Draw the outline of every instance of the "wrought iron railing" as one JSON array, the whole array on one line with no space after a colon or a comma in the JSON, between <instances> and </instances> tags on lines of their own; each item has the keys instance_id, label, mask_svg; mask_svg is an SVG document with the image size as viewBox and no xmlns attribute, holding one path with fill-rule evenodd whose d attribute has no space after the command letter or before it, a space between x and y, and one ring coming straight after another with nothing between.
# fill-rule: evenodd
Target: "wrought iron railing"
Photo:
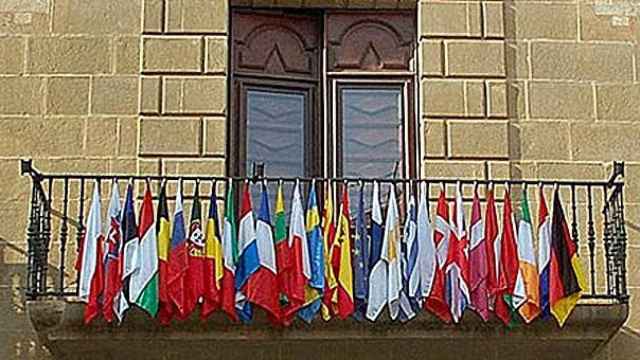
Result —
<instances>
[{"instance_id":1,"label":"wrought iron railing","mask_svg":"<svg viewBox=\"0 0 640 360\"><path fill-rule=\"evenodd\" d=\"M562 196L572 235L588 278L588 288L583 290L583 298L607 299L623 303L628 301L626 282L626 237L623 194L624 184L624 163L615 163L609 181L522 180L524 179L488 180L429 178L423 179L319 178L235 178L196 176L146 176L67 174L47 174L37 171L30 160L22 160L20 173L31 178L32 186L29 220L27 230L28 252L28 264L27 297L31 299L46 297L64 297L77 295L77 274L73 265L77 256L76 250L83 236L85 215L89 192L94 182L105 183L115 180L132 181L135 186L150 182L156 190L162 181L174 184L179 181L199 187L208 187L222 193L220 186L225 186L230 182L258 182L266 181L270 184L319 181L369 187L374 181L395 186L402 191L416 186L416 182L426 182L433 205L438 191L444 186L448 196L452 196L455 184L460 183L467 196L462 199L470 204L469 192L476 186L486 189L489 184L493 184L499 203L501 189L512 189L512 200L517 203L519 190L531 191L535 188L544 187L547 191L547 201L550 205L552 187L558 187ZM198 195L203 199L208 199L208 193L201 188ZM187 201L194 198L186 193L184 197ZM533 207L531 213L538 213ZM106 190L110 186L101 186ZM195 193L185 189L190 194Z\"/></svg>"}]
</instances>

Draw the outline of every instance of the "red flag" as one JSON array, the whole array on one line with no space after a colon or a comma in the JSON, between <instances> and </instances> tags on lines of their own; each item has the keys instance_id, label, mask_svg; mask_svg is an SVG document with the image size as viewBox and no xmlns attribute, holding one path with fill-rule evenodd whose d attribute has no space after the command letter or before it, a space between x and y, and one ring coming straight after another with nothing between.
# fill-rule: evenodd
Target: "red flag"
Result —
<instances>
[{"instance_id":1,"label":"red flag","mask_svg":"<svg viewBox=\"0 0 640 360\"><path fill-rule=\"evenodd\" d=\"M185 287L186 275L189 267L188 250L188 242L185 227L182 198L182 185L179 181L177 192L171 241L168 265L168 279L167 286L169 298L175 307L177 316L184 319L187 315Z\"/></svg>"},{"instance_id":2,"label":"red flag","mask_svg":"<svg viewBox=\"0 0 640 360\"><path fill-rule=\"evenodd\" d=\"M300 193L299 184L296 184L292 205L291 217L287 249L288 255L288 262L285 272L285 294L289 304L284 308L283 317L284 324L287 325L291 323L297 312L305 304L305 288L311 275L305 222Z\"/></svg>"},{"instance_id":3,"label":"red flag","mask_svg":"<svg viewBox=\"0 0 640 360\"><path fill-rule=\"evenodd\" d=\"M498 259L496 259L496 249L499 244L497 240L499 231L493 188L492 187L487 190L487 200L485 216L484 239L484 243L486 251L487 277L486 288L487 286L488 306L491 311L495 309L496 296L499 286L497 264Z\"/></svg>"},{"instance_id":4,"label":"red flag","mask_svg":"<svg viewBox=\"0 0 640 360\"><path fill-rule=\"evenodd\" d=\"M449 323L452 321L450 310L445 298L445 283L444 268L447 258L449 238L450 234L449 219L449 210L444 190L442 188L437 205L437 209L434 227L434 242L436 246L437 263L431 292L427 298L425 304L425 308L434 314L444 322Z\"/></svg>"},{"instance_id":5,"label":"red flag","mask_svg":"<svg viewBox=\"0 0 640 360\"><path fill-rule=\"evenodd\" d=\"M91 207L87 218L86 231L82 244L80 266L80 274L78 288L79 298L86 303L84 314L84 323L88 324L93 320L100 315L102 308L101 301L104 289L104 268L103 257L104 236L102 232L101 216L100 197L98 188L98 184L95 184Z\"/></svg>"},{"instance_id":6,"label":"red flag","mask_svg":"<svg viewBox=\"0 0 640 360\"><path fill-rule=\"evenodd\" d=\"M484 227L481 216L481 208L477 188L474 191L471 216L469 258L470 277L471 307L484 321L488 321L489 315L487 285L487 260L485 240Z\"/></svg>"},{"instance_id":7,"label":"red flag","mask_svg":"<svg viewBox=\"0 0 640 360\"><path fill-rule=\"evenodd\" d=\"M516 285L519 275L519 262L516 239L517 236L509 191L507 189L504 196L503 225L503 231L500 246L500 262L498 270L499 285L496 299L495 312L498 317L507 325L511 324L512 318L512 314L517 309L520 300L516 291Z\"/></svg>"},{"instance_id":8,"label":"red flag","mask_svg":"<svg viewBox=\"0 0 640 360\"><path fill-rule=\"evenodd\" d=\"M105 261L105 286L103 298L103 316L107 322L111 323L114 318L116 308L114 302L122 287L121 265L121 258L119 250L122 242L121 213L122 211L117 181L113 183L111 198L107 218L109 225L105 246L106 250Z\"/></svg>"},{"instance_id":9,"label":"red flag","mask_svg":"<svg viewBox=\"0 0 640 360\"><path fill-rule=\"evenodd\" d=\"M204 259L205 245L205 238L202 230L201 205L198 186L196 185L192 207L188 241L188 268L185 278L185 309L181 317L183 319L189 316L196 308L200 300L204 295L205 286L204 281L205 257Z\"/></svg>"},{"instance_id":10,"label":"red flag","mask_svg":"<svg viewBox=\"0 0 640 360\"><path fill-rule=\"evenodd\" d=\"M347 185L345 184L343 188L341 207L335 241L340 244L339 259L339 266L337 274L337 315L343 320L352 315L354 311L353 284L353 271L351 257L352 251L350 231L351 227L351 221L349 211L349 199Z\"/></svg>"},{"instance_id":11,"label":"red flag","mask_svg":"<svg viewBox=\"0 0 640 360\"><path fill-rule=\"evenodd\" d=\"M170 298L168 290L169 264L169 255L171 243L170 226L166 193L166 183L163 183L160 193L157 214L157 221L156 226L158 245L159 267L159 302L158 319L162 325L168 325L173 317L176 310Z\"/></svg>"},{"instance_id":12,"label":"red flag","mask_svg":"<svg viewBox=\"0 0 640 360\"><path fill-rule=\"evenodd\" d=\"M222 240L219 227L219 222L217 204L216 188L214 183L211 195L209 209L209 213L206 226L205 255L204 276L204 290L203 301L201 311L201 319L205 319L220 307L220 299L223 275L224 273Z\"/></svg>"}]
</instances>

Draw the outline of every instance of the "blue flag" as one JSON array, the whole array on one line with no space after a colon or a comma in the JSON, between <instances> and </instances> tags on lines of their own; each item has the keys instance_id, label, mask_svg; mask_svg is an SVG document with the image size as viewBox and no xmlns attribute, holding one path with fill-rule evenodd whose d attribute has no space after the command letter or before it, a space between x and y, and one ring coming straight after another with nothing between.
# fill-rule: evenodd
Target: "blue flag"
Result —
<instances>
[{"instance_id":1,"label":"blue flag","mask_svg":"<svg viewBox=\"0 0 640 360\"><path fill-rule=\"evenodd\" d=\"M411 276L417 269L418 242L416 241L417 223L417 218L415 202L413 195L411 195L409 200L403 236L401 244L402 278L402 282L403 286L400 295L400 311L399 315L400 321L404 322L412 319L419 308L418 302L414 294L409 294L409 284Z\"/></svg>"},{"instance_id":2,"label":"blue flag","mask_svg":"<svg viewBox=\"0 0 640 360\"><path fill-rule=\"evenodd\" d=\"M324 273L324 246L320 221L320 213L318 207L315 187L315 183L312 183L307 203L306 222L306 228L311 274L309 282L305 289L305 302L303 308L299 310L298 316L309 324L314 318L320 309L322 304L322 296L325 284Z\"/></svg>"},{"instance_id":3,"label":"blue flag","mask_svg":"<svg viewBox=\"0 0 640 360\"><path fill-rule=\"evenodd\" d=\"M354 318L359 321L363 321L366 315L368 292L369 294L369 242L365 218L364 201L364 186L361 186L360 191L358 207L358 211L356 217L356 226L354 246L354 297L355 305Z\"/></svg>"}]
</instances>

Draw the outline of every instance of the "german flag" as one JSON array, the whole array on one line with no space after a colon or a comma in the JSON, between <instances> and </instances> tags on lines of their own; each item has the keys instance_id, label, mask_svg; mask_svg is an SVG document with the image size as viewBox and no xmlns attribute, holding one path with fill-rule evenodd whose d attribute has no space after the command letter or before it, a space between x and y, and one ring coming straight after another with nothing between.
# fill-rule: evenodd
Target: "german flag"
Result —
<instances>
[{"instance_id":1,"label":"german flag","mask_svg":"<svg viewBox=\"0 0 640 360\"><path fill-rule=\"evenodd\" d=\"M556 319L561 328L574 308L581 295L581 293L584 288L584 277L577 251L576 244L572 241L561 203L558 187L556 188L554 197L552 222L551 251L549 289L549 300L552 314Z\"/></svg>"}]
</instances>

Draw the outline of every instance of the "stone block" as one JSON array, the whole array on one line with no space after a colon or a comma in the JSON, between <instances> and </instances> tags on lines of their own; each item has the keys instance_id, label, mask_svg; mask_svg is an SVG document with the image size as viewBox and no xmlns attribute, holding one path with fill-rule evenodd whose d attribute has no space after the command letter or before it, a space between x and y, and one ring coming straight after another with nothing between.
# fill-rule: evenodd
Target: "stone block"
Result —
<instances>
[{"instance_id":1,"label":"stone block","mask_svg":"<svg viewBox=\"0 0 640 360\"><path fill-rule=\"evenodd\" d=\"M532 121L530 122L523 122L519 123L521 151L521 159L526 160L570 160L570 134L568 122Z\"/></svg>"},{"instance_id":2,"label":"stone block","mask_svg":"<svg viewBox=\"0 0 640 360\"><path fill-rule=\"evenodd\" d=\"M138 143L138 117L119 117L118 122L119 127L118 138L118 151L117 155L121 157L134 157L137 155Z\"/></svg>"},{"instance_id":3,"label":"stone block","mask_svg":"<svg viewBox=\"0 0 640 360\"><path fill-rule=\"evenodd\" d=\"M164 101L164 111L168 113L192 113L215 114L224 114L226 107L226 78L222 77L186 77L182 78L167 78L165 82Z\"/></svg>"},{"instance_id":4,"label":"stone block","mask_svg":"<svg viewBox=\"0 0 640 360\"><path fill-rule=\"evenodd\" d=\"M162 94L161 91L161 78L158 76L142 76L140 86L140 111L144 113L160 113L160 103Z\"/></svg>"},{"instance_id":5,"label":"stone block","mask_svg":"<svg viewBox=\"0 0 640 360\"><path fill-rule=\"evenodd\" d=\"M487 1L482 3L483 9L484 32L484 36L489 37L495 37L500 38L504 37L504 21L503 6L504 6L502 1Z\"/></svg>"},{"instance_id":6,"label":"stone block","mask_svg":"<svg viewBox=\"0 0 640 360\"><path fill-rule=\"evenodd\" d=\"M529 82L529 109L531 118L554 119L594 119L594 107L593 90L590 84L551 82Z\"/></svg>"},{"instance_id":7,"label":"stone block","mask_svg":"<svg viewBox=\"0 0 640 360\"><path fill-rule=\"evenodd\" d=\"M580 30L581 40L592 41L622 41L635 42L640 36L640 24L637 18L631 18L627 25L619 26L614 26L614 16L607 14L600 14L596 11L598 4L598 0L592 0L591 2L579 4L580 8Z\"/></svg>"},{"instance_id":8,"label":"stone block","mask_svg":"<svg viewBox=\"0 0 640 360\"><path fill-rule=\"evenodd\" d=\"M19 74L23 72L25 52L25 40L21 37L0 37L0 74Z\"/></svg>"},{"instance_id":9,"label":"stone block","mask_svg":"<svg viewBox=\"0 0 640 360\"><path fill-rule=\"evenodd\" d=\"M204 155L224 155L226 151L226 120L224 117L204 118Z\"/></svg>"},{"instance_id":10,"label":"stone block","mask_svg":"<svg viewBox=\"0 0 640 360\"><path fill-rule=\"evenodd\" d=\"M507 117L507 86L505 82L501 81L487 81L488 98L489 97L487 113L489 117Z\"/></svg>"},{"instance_id":11,"label":"stone block","mask_svg":"<svg viewBox=\"0 0 640 360\"><path fill-rule=\"evenodd\" d=\"M164 0L143 0L143 11L142 20L143 24L142 26L143 32L161 32L163 29L163 20L164 4Z\"/></svg>"},{"instance_id":12,"label":"stone block","mask_svg":"<svg viewBox=\"0 0 640 360\"><path fill-rule=\"evenodd\" d=\"M505 69L504 44L502 41L479 41L454 40L445 42L447 61L447 76L505 76Z\"/></svg>"},{"instance_id":13,"label":"stone block","mask_svg":"<svg viewBox=\"0 0 640 360\"><path fill-rule=\"evenodd\" d=\"M110 73L111 69L111 49L110 40L105 37L97 37L80 36L76 37L34 37L29 39L27 59L27 72L38 74L55 74L59 73L72 74L99 74Z\"/></svg>"},{"instance_id":14,"label":"stone block","mask_svg":"<svg viewBox=\"0 0 640 360\"><path fill-rule=\"evenodd\" d=\"M442 53L443 47L442 42L437 40L422 40L420 45L422 49L422 75L429 75L440 76L444 75L443 66L444 66L443 51Z\"/></svg>"},{"instance_id":15,"label":"stone block","mask_svg":"<svg viewBox=\"0 0 640 360\"><path fill-rule=\"evenodd\" d=\"M465 81L465 115L472 117L486 117L486 98L485 81Z\"/></svg>"},{"instance_id":16,"label":"stone block","mask_svg":"<svg viewBox=\"0 0 640 360\"><path fill-rule=\"evenodd\" d=\"M167 167L176 169L176 174L184 175L203 176L220 176L224 175L225 169L225 163L224 159L216 158L212 158L208 159L170 159L166 160ZM168 170L167 174L172 174L172 172Z\"/></svg>"},{"instance_id":17,"label":"stone block","mask_svg":"<svg viewBox=\"0 0 640 360\"><path fill-rule=\"evenodd\" d=\"M520 1L513 4L514 8L516 36L517 39L556 39L577 40L577 28L578 26L576 5L569 3L556 3L525 1Z\"/></svg>"},{"instance_id":18,"label":"stone block","mask_svg":"<svg viewBox=\"0 0 640 360\"><path fill-rule=\"evenodd\" d=\"M428 160L423 163L423 176L431 178L446 178L469 179L484 178L484 165L482 161L470 161L448 160Z\"/></svg>"},{"instance_id":19,"label":"stone block","mask_svg":"<svg viewBox=\"0 0 640 360\"><path fill-rule=\"evenodd\" d=\"M597 111L598 119L603 120L611 120L636 121L640 120L640 85L635 84L623 85L596 85Z\"/></svg>"},{"instance_id":20,"label":"stone block","mask_svg":"<svg viewBox=\"0 0 640 360\"><path fill-rule=\"evenodd\" d=\"M226 33L227 27L227 1L193 0L180 0L178 1L169 1L167 4L167 30L171 32L192 32L215 33Z\"/></svg>"},{"instance_id":21,"label":"stone block","mask_svg":"<svg viewBox=\"0 0 640 360\"><path fill-rule=\"evenodd\" d=\"M54 77L48 78L47 82L46 113L60 115L58 114L77 115L88 114L89 98L89 77Z\"/></svg>"},{"instance_id":22,"label":"stone block","mask_svg":"<svg viewBox=\"0 0 640 360\"><path fill-rule=\"evenodd\" d=\"M50 15L45 12L40 13L10 12L0 10L0 34L27 35L46 34L50 34Z\"/></svg>"},{"instance_id":23,"label":"stone block","mask_svg":"<svg viewBox=\"0 0 640 360\"><path fill-rule=\"evenodd\" d=\"M206 62L205 69L207 73L225 73L227 68L227 37L206 37Z\"/></svg>"},{"instance_id":24,"label":"stone block","mask_svg":"<svg viewBox=\"0 0 640 360\"><path fill-rule=\"evenodd\" d=\"M423 110L425 115L430 116L462 116L465 114L464 95L464 82L455 80L432 80L431 79L422 82L424 96L423 103Z\"/></svg>"},{"instance_id":25,"label":"stone block","mask_svg":"<svg viewBox=\"0 0 640 360\"><path fill-rule=\"evenodd\" d=\"M583 123L576 123L571 126L572 152L572 159L578 161L584 161L586 160L607 162L616 160L635 161L640 160L640 141L638 141L638 134L640 134L640 124L634 123L609 123L605 124Z\"/></svg>"},{"instance_id":26,"label":"stone block","mask_svg":"<svg viewBox=\"0 0 640 360\"><path fill-rule=\"evenodd\" d=\"M43 101L45 88L43 79L38 77L0 77L0 114L4 114L8 115L15 114L40 114L43 110Z\"/></svg>"},{"instance_id":27,"label":"stone block","mask_svg":"<svg viewBox=\"0 0 640 360\"><path fill-rule=\"evenodd\" d=\"M449 156L457 158L504 158L508 157L509 144L508 143L508 123L504 121L449 121L447 125L448 134Z\"/></svg>"},{"instance_id":28,"label":"stone block","mask_svg":"<svg viewBox=\"0 0 640 360\"><path fill-rule=\"evenodd\" d=\"M457 36L471 36L478 37L481 35L479 2L452 2L429 1L420 3L421 9L421 26L422 36L436 36L440 37Z\"/></svg>"},{"instance_id":29,"label":"stone block","mask_svg":"<svg viewBox=\"0 0 640 360\"><path fill-rule=\"evenodd\" d=\"M604 168L602 164L598 163L586 163L564 162L539 162L537 167L538 169L538 176L543 179L562 179L585 180L601 180L605 178ZM551 200L549 197L547 201Z\"/></svg>"},{"instance_id":30,"label":"stone block","mask_svg":"<svg viewBox=\"0 0 640 360\"><path fill-rule=\"evenodd\" d=\"M431 119L426 119L424 123L424 142L423 146L424 150L424 156L428 158L437 157L444 158L446 155L445 139L446 133L445 122L441 120Z\"/></svg>"},{"instance_id":31,"label":"stone block","mask_svg":"<svg viewBox=\"0 0 640 360\"><path fill-rule=\"evenodd\" d=\"M46 119L39 117L32 117L28 118L0 118L0 130L12 136L4 136L0 144L0 154L9 157L22 157L26 158L43 157L78 156L83 155L85 127L85 120L77 117L58 117L54 119Z\"/></svg>"},{"instance_id":32,"label":"stone block","mask_svg":"<svg viewBox=\"0 0 640 360\"><path fill-rule=\"evenodd\" d=\"M128 36L124 37L119 37L114 40L115 48L115 70L116 74L138 74L140 71L140 38L136 36Z\"/></svg>"},{"instance_id":33,"label":"stone block","mask_svg":"<svg viewBox=\"0 0 640 360\"><path fill-rule=\"evenodd\" d=\"M87 135L85 156L96 156L105 157L109 156L113 157L117 154L118 146L118 119L110 117L89 117L87 120Z\"/></svg>"},{"instance_id":34,"label":"stone block","mask_svg":"<svg viewBox=\"0 0 640 360\"><path fill-rule=\"evenodd\" d=\"M201 142L201 119L197 118L173 118L165 117L161 118L143 117L140 121L140 155L173 155L196 156L200 154Z\"/></svg>"},{"instance_id":35,"label":"stone block","mask_svg":"<svg viewBox=\"0 0 640 360\"><path fill-rule=\"evenodd\" d=\"M534 79L558 79L592 81L605 81L609 82L622 81L633 81L633 65L634 48L630 44L616 43L584 43L562 42L533 42L531 52L532 75Z\"/></svg>"},{"instance_id":36,"label":"stone block","mask_svg":"<svg viewBox=\"0 0 640 360\"><path fill-rule=\"evenodd\" d=\"M27 202L31 193L30 181L28 178L19 176L19 165L17 159L2 159L0 162L0 180L4 186L0 186L0 203L21 202Z\"/></svg>"},{"instance_id":37,"label":"stone block","mask_svg":"<svg viewBox=\"0 0 640 360\"><path fill-rule=\"evenodd\" d=\"M92 114L138 114L138 93L139 81L137 76L103 76L101 77L94 77L92 81L91 110Z\"/></svg>"},{"instance_id":38,"label":"stone block","mask_svg":"<svg viewBox=\"0 0 640 360\"><path fill-rule=\"evenodd\" d=\"M143 54L142 67L142 71L165 72L169 73L174 72L188 72L201 71L202 63L202 42L200 37L169 37L147 36L142 39Z\"/></svg>"},{"instance_id":39,"label":"stone block","mask_svg":"<svg viewBox=\"0 0 640 360\"><path fill-rule=\"evenodd\" d=\"M56 0L53 13L53 33L76 34L138 34L140 30L141 1L121 0L97 1L87 4L86 0Z\"/></svg>"},{"instance_id":40,"label":"stone block","mask_svg":"<svg viewBox=\"0 0 640 360\"><path fill-rule=\"evenodd\" d=\"M517 41L519 42L510 41L505 43L506 63L507 71L509 75L509 78L518 79L530 79L529 42Z\"/></svg>"}]
</instances>

